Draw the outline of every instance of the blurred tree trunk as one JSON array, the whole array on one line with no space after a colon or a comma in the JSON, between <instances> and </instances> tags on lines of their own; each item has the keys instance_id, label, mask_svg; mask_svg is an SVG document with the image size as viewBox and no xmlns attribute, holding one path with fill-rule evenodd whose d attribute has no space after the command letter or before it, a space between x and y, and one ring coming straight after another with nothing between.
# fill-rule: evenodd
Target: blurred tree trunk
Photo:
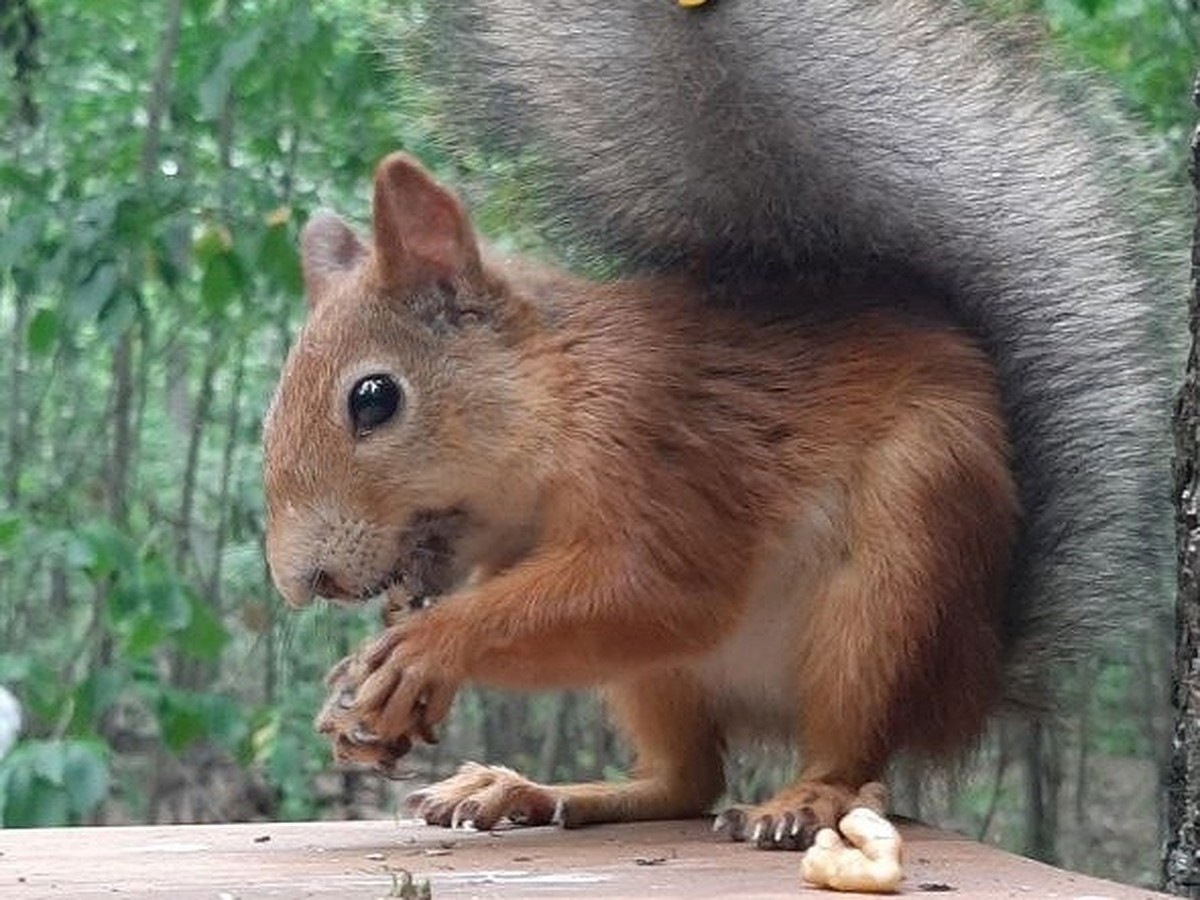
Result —
<instances>
[{"instance_id":1,"label":"blurred tree trunk","mask_svg":"<svg viewBox=\"0 0 1200 900\"><path fill-rule=\"evenodd\" d=\"M196 488L198 477L200 454L204 436L210 421L214 390L213 385L217 372L219 358L215 348L220 344L216 335L210 335L210 342L206 344L207 354L201 375L197 398L189 416L188 441L186 450L179 511L177 517L175 559L177 568L182 572L189 562L192 552L192 535Z\"/></svg>"},{"instance_id":2,"label":"blurred tree trunk","mask_svg":"<svg viewBox=\"0 0 1200 900\"><path fill-rule=\"evenodd\" d=\"M222 584L222 565L225 547L234 524L231 511L231 484L234 474L239 434L241 428L242 404L245 382L246 358L246 343L242 339L236 347L234 373L225 420L226 438L222 453L221 470L217 500L217 521L211 570L206 583L206 597L218 614L223 611ZM270 696L269 691L265 691L263 696Z\"/></svg>"},{"instance_id":3,"label":"blurred tree trunk","mask_svg":"<svg viewBox=\"0 0 1200 900\"><path fill-rule=\"evenodd\" d=\"M549 716L544 732L539 754L535 779L544 783L555 781L564 748L569 741L568 728L574 709L574 693L562 692L549 697L545 701L549 709Z\"/></svg>"},{"instance_id":4,"label":"blurred tree trunk","mask_svg":"<svg viewBox=\"0 0 1200 900\"><path fill-rule=\"evenodd\" d=\"M1083 679L1080 689L1080 701L1078 717L1078 750L1074 775L1074 821L1076 829L1082 833L1087 831L1088 824L1088 809L1087 805L1089 783L1088 774L1093 727L1093 706L1095 702L1095 687L1099 674L1099 660L1091 659L1082 669Z\"/></svg>"},{"instance_id":5,"label":"blurred tree trunk","mask_svg":"<svg viewBox=\"0 0 1200 900\"><path fill-rule=\"evenodd\" d=\"M165 14L164 27L146 111L146 126L139 164L139 178L142 190L151 191L159 166L162 132L170 109L170 96L180 40L183 15L183 0L172 0ZM134 372L132 363L135 329L131 326L120 336L116 360L115 380L118 387L118 405L128 390L129 396L114 423L116 438L113 463L114 472L121 472L122 480L113 479L114 487L124 492L128 490L129 470L134 443L134 410L132 404ZM156 748L147 807L151 821L161 821L162 805L169 798L174 765L162 748ZM119 507L113 508L112 517L117 527L127 527L129 504L122 493ZM147 384L143 382L139 403L144 404L148 395ZM142 353L145 358L147 341L144 335ZM140 404L137 413L140 422L142 408ZM140 373L145 375L148 370L143 368Z\"/></svg>"},{"instance_id":6,"label":"blurred tree trunk","mask_svg":"<svg viewBox=\"0 0 1200 900\"><path fill-rule=\"evenodd\" d=\"M138 399L135 382L135 326L129 325L119 337L112 358L112 452L108 474L107 493L110 516L117 527L125 528L129 515L129 489L136 436L135 403ZM173 0L167 16L155 73L147 103L145 133L140 155L139 178L143 189L149 189L158 165L162 128L168 113L170 90L182 24L182 0Z\"/></svg>"},{"instance_id":7,"label":"blurred tree trunk","mask_svg":"<svg viewBox=\"0 0 1200 900\"><path fill-rule=\"evenodd\" d=\"M1200 276L1200 129L1193 137L1192 175L1196 191L1197 228L1194 237L1192 257L1192 287L1188 321L1192 337L1185 379L1176 407L1175 436L1176 443L1175 482L1177 510L1176 524L1179 558L1177 605L1177 646L1173 690L1176 719L1168 784L1168 827L1164 872L1166 888L1174 894L1200 899L1200 455L1197 450L1200 433L1200 387L1197 369L1197 341L1200 337L1200 301L1198 283ZM1194 98L1200 103L1200 81Z\"/></svg>"},{"instance_id":8,"label":"blurred tree trunk","mask_svg":"<svg viewBox=\"0 0 1200 900\"><path fill-rule=\"evenodd\" d=\"M8 457L5 469L6 481L6 498L10 509L16 510L20 497L20 482L26 445L23 425L24 403L23 392L24 382L23 359L28 321L29 299L19 283L14 290L15 312L11 337L8 408Z\"/></svg>"},{"instance_id":9,"label":"blurred tree trunk","mask_svg":"<svg viewBox=\"0 0 1200 900\"><path fill-rule=\"evenodd\" d=\"M1062 741L1054 726L1036 720L1026 727L1024 752L1026 764L1027 794L1025 836L1025 854L1050 864L1057 864L1059 855L1057 846L1059 801L1063 767Z\"/></svg>"}]
</instances>

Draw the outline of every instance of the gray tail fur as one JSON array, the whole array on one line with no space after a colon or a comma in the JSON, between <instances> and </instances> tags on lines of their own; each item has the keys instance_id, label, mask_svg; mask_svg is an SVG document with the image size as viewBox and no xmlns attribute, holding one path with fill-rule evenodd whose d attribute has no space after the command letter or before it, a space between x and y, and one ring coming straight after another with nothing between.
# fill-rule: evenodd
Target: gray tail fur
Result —
<instances>
[{"instance_id":1,"label":"gray tail fur","mask_svg":"<svg viewBox=\"0 0 1200 900\"><path fill-rule=\"evenodd\" d=\"M1041 704L1047 671L1073 659L1124 612L1147 613L1163 595L1168 543L1167 395L1161 373L1166 351L1152 336L1156 281L1149 276L1127 192L1114 178L1113 143L1095 138L1080 107L1046 84L1029 60L1011 60L980 29L924 0L717 0L692 11L665 0L463 0L435 5L436 62L449 87L447 110L480 136L545 158L550 203L573 241L641 268L668 268L703 261L708 270L736 280L738 273L855 271L915 278L946 296L955 317L982 340L1000 370L1026 524L1013 587L1009 627L1010 701Z\"/></svg>"}]
</instances>

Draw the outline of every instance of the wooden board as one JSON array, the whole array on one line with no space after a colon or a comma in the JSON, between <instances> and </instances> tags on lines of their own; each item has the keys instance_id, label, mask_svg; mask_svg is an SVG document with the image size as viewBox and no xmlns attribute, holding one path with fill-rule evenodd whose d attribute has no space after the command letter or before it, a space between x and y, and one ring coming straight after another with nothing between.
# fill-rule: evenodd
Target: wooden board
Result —
<instances>
[{"instance_id":1,"label":"wooden board","mask_svg":"<svg viewBox=\"0 0 1200 900\"><path fill-rule=\"evenodd\" d=\"M409 822L369 821L361 822L255 824L19 830L0 830L0 899L161 897L173 900L247 900L251 898L386 898L393 888L392 874L406 870L431 881L433 898L655 898L791 898L801 896L839 896L801 886L797 853L757 851L719 839L703 821L630 824L565 831L552 828L516 829L493 832L453 832ZM957 898L1055 898L1133 900L1165 895L1065 872L922 826L906 824L901 827L906 841L906 895Z\"/></svg>"}]
</instances>

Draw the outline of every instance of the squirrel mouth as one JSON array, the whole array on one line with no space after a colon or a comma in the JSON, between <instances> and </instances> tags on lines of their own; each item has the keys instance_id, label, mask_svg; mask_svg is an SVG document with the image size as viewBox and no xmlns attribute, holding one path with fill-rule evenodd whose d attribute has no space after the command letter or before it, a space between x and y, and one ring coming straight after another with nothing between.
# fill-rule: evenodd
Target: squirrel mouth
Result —
<instances>
[{"instance_id":1,"label":"squirrel mouth","mask_svg":"<svg viewBox=\"0 0 1200 900\"><path fill-rule=\"evenodd\" d=\"M465 530L468 518L466 511L459 506L449 508L436 510L421 510L412 517L401 538L398 564L372 595L402 590L407 596L410 608L422 609L435 598L453 590L461 579L454 546Z\"/></svg>"},{"instance_id":2,"label":"squirrel mouth","mask_svg":"<svg viewBox=\"0 0 1200 900\"><path fill-rule=\"evenodd\" d=\"M454 589L463 581L466 574L458 559L456 546L468 523L468 515L463 508L456 506L437 510L421 510L413 514L399 538L395 565L380 580L355 590L347 590L325 572L319 571L313 578L312 589L315 594L343 606L355 606L386 594L392 606L403 600L413 610L424 608L436 598Z\"/></svg>"}]
</instances>

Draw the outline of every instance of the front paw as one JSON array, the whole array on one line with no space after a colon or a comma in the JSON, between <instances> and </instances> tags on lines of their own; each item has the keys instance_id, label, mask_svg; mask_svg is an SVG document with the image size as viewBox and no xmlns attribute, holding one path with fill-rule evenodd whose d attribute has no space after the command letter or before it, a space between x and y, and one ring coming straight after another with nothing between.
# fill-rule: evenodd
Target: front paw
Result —
<instances>
[{"instance_id":1,"label":"front paw","mask_svg":"<svg viewBox=\"0 0 1200 900\"><path fill-rule=\"evenodd\" d=\"M361 681L365 676L360 659L354 655L340 661L325 678L329 693L314 723L317 732L330 736L335 760L340 763L350 763L368 766L390 776L397 776L399 760L413 747L413 739L404 733L386 737L367 729L355 707L356 694ZM422 726L427 733L431 734L427 726Z\"/></svg>"},{"instance_id":2,"label":"front paw","mask_svg":"<svg viewBox=\"0 0 1200 900\"><path fill-rule=\"evenodd\" d=\"M428 824L456 828L460 826L488 830L494 827L503 819L513 824L526 825L544 825L563 822L565 810L562 802L547 787L528 780L512 770L501 766L487 766L469 762L462 765L456 774L423 790L411 794L406 801L408 808Z\"/></svg>"},{"instance_id":3,"label":"front paw","mask_svg":"<svg viewBox=\"0 0 1200 900\"><path fill-rule=\"evenodd\" d=\"M428 654L420 652L408 626L400 625L388 629L377 638L369 642L356 654L337 663L326 680L330 693L315 722L317 730L331 737L337 761L367 764L389 775L394 775L399 759L410 750L415 740L437 743L434 727L446 716L460 680L444 668L434 665Z\"/></svg>"}]
</instances>

